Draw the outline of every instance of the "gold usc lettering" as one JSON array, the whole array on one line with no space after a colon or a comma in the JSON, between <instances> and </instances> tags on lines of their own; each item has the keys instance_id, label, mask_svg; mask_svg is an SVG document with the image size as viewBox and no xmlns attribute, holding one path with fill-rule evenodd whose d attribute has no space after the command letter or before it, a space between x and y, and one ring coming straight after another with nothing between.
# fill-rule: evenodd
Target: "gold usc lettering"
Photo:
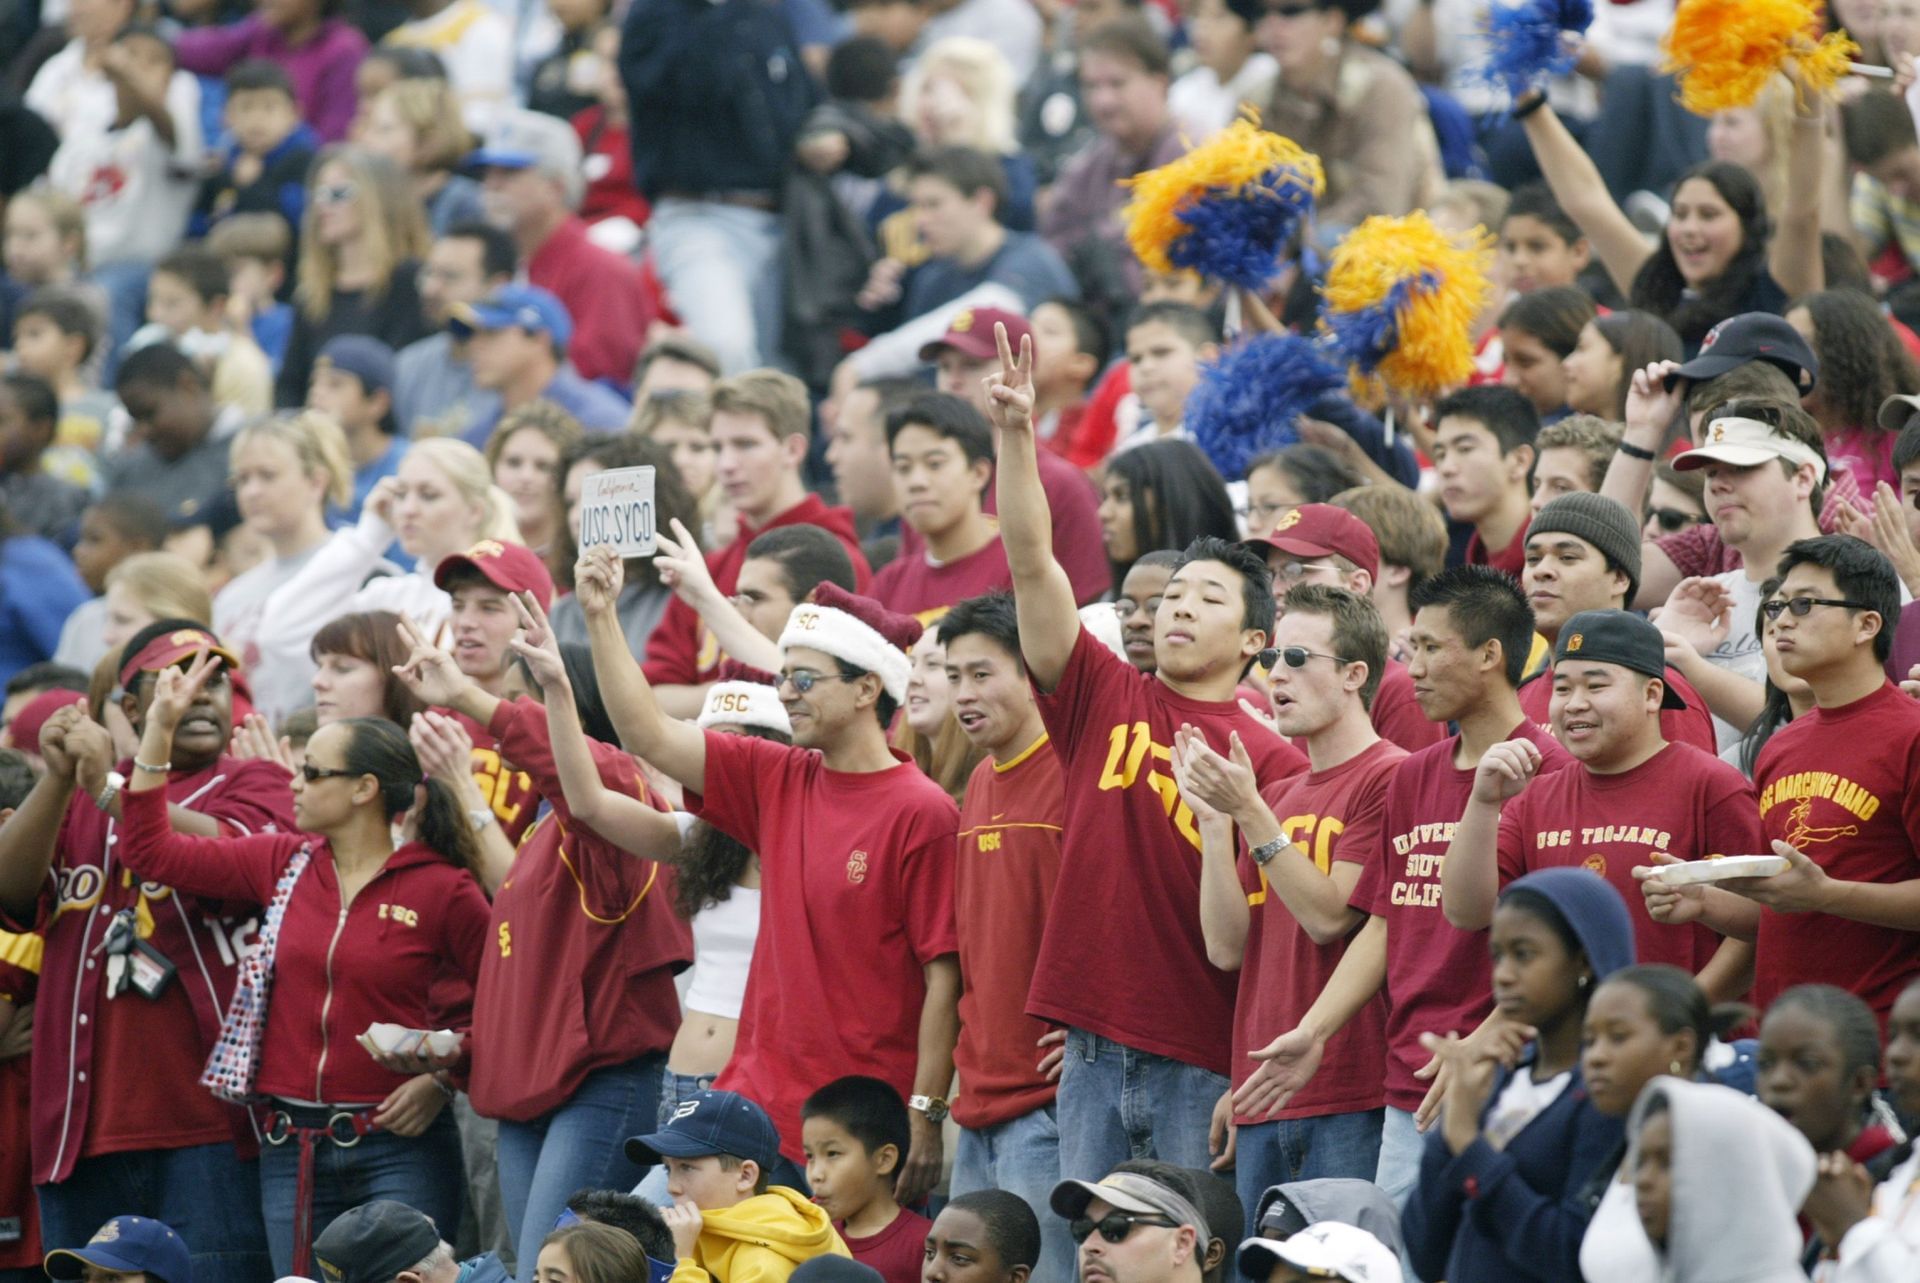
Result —
<instances>
[{"instance_id":1,"label":"gold usc lettering","mask_svg":"<svg viewBox=\"0 0 1920 1283\"><path fill-rule=\"evenodd\" d=\"M1109 731L1110 749L1097 786L1103 791L1131 788L1138 780L1150 753L1155 762L1171 762L1171 748L1153 741L1147 721L1137 721L1130 724L1117 724ZM1177 783L1171 775L1149 767L1144 781L1160 798L1165 812L1181 834L1197 852L1202 844L1191 810L1180 797Z\"/></svg>"},{"instance_id":2,"label":"gold usc lettering","mask_svg":"<svg viewBox=\"0 0 1920 1283\"><path fill-rule=\"evenodd\" d=\"M1003 836L999 831L987 831L977 834L977 849L982 852L998 851L1002 848Z\"/></svg>"},{"instance_id":3,"label":"gold usc lettering","mask_svg":"<svg viewBox=\"0 0 1920 1283\"><path fill-rule=\"evenodd\" d=\"M401 923L411 928L418 928L418 914L416 910L400 905L383 903L378 906L378 917L382 920L388 920Z\"/></svg>"},{"instance_id":4,"label":"gold usc lettering","mask_svg":"<svg viewBox=\"0 0 1920 1283\"><path fill-rule=\"evenodd\" d=\"M504 921L499 924L497 932L497 941L500 954L503 958L511 956L511 944L510 923Z\"/></svg>"},{"instance_id":5,"label":"gold usc lettering","mask_svg":"<svg viewBox=\"0 0 1920 1283\"><path fill-rule=\"evenodd\" d=\"M1322 874L1330 873L1331 854L1335 841L1345 828L1344 819L1332 815L1302 814L1287 817L1280 822L1283 837L1301 853L1311 859ZM1249 905L1259 905L1266 901L1270 885L1266 871L1263 867L1259 872L1260 888L1248 897Z\"/></svg>"}]
</instances>

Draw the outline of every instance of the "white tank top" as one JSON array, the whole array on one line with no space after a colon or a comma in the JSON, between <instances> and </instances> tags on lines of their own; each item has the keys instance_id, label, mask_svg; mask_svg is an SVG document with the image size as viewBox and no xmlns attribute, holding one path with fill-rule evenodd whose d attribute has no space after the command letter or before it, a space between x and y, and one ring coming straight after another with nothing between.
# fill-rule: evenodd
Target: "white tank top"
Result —
<instances>
[{"instance_id":1,"label":"white tank top","mask_svg":"<svg viewBox=\"0 0 1920 1283\"><path fill-rule=\"evenodd\" d=\"M700 909L691 920L696 962L683 1003L688 1011L738 1020L759 925L761 890L735 885L727 899Z\"/></svg>"}]
</instances>

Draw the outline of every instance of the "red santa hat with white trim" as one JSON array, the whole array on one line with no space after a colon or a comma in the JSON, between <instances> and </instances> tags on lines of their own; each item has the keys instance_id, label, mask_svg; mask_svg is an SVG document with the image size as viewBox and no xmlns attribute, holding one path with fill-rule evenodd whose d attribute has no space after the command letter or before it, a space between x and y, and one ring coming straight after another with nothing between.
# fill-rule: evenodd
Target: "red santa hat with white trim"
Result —
<instances>
[{"instance_id":1,"label":"red santa hat with white trim","mask_svg":"<svg viewBox=\"0 0 1920 1283\"><path fill-rule=\"evenodd\" d=\"M820 583L809 600L795 607L777 642L783 654L790 646L816 650L880 677L884 691L898 703L904 702L912 665L906 651L922 636L923 626L911 616L892 612L873 599L848 592L829 582Z\"/></svg>"}]
</instances>

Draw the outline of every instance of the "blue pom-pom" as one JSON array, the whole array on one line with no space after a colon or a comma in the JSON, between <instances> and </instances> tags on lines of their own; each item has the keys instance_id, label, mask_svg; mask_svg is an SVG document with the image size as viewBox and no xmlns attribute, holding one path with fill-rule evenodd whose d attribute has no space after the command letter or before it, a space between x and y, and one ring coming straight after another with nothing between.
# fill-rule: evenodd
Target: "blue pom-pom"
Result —
<instances>
[{"instance_id":1,"label":"blue pom-pom","mask_svg":"<svg viewBox=\"0 0 1920 1283\"><path fill-rule=\"evenodd\" d=\"M1263 289L1278 271L1278 256L1302 220L1312 213L1314 199L1311 190L1298 183L1292 171L1275 170L1264 176L1259 185L1236 190L1212 187L1205 195L1179 209L1174 216L1187 229L1167 246L1168 259L1177 267L1252 290Z\"/></svg>"},{"instance_id":2,"label":"blue pom-pom","mask_svg":"<svg viewBox=\"0 0 1920 1283\"><path fill-rule=\"evenodd\" d=\"M1349 313L1323 311L1323 321L1332 333L1334 349L1363 374L1371 375L1385 358L1393 353L1399 342L1398 327L1400 314L1418 293L1432 288L1436 282L1430 274L1423 273L1419 276L1397 281L1378 305Z\"/></svg>"},{"instance_id":3,"label":"blue pom-pom","mask_svg":"<svg viewBox=\"0 0 1920 1283\"><path fill-rule=\"evenodd\" d=\"M1260 335L1225 349L1215 360L1206 364L1185 408L1184 424L1221 474L1229 479L1242 477L1251 459L1297 440L1296 420L1318 397L1345 388L1345 375L1320 345L1297 335Z\"/></svg>"},{"instance_id":4,"label":"blue pom-pom","mask_svg":"<svg viewBox=\"0 0 1920 1283\"><path fill-rule=\"evenodd\" d=\"M1482 79L1505 87L1514 97L1540 84L1546 78L1571 72L1577 57L1565 35L1585 33L1594 18L1591 0L1527 0L1515 5L1495 0L1488 13L1486 35L1489 52L1486 65L1480 69Z\"/></svg>"}]
</instances>

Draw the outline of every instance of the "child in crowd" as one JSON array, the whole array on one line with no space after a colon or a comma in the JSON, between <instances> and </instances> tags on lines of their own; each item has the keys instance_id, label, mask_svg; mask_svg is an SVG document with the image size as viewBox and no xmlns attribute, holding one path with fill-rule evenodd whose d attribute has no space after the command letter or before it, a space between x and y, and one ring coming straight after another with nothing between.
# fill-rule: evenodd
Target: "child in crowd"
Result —
<instances>
[{"instance_id":1,"label":"child in crowd","mask_svg":"<svg viewBox=\"0 0 1920 1283\"><path fill-rule=\"evenodd\" d=\"M331 417L343 430L354 475L351 501L345 516L355 522L373 487L382 479L396 474L408 441L399 434L392 410L394 354L386 344L365 335L342 335L328 341L314 362L306 405Z\"/></svg>"},{"instance_id":2,"label":"child in crowd","mask_svg":"<svg viewBox=\"0 0 1920 1283\"><path fill-rule=\"evenodd\" d=\"M1133 314L1126 331L1126 360L1130 368L1132 393L1139 403L1139 423L1130 434L1124 432L1114 450L1117 454L1152 440L1186 436L1183 422L1186 399L1199 381L1199 365L1217 354L1221 336L1219 324L1206 312L1190 304L1164 302L1144 305Z\"/></svg>"},{"instance_id":3,"label":"child in crowd","mask_svg":"<svg viewBox=\"0 0 1920 1283\"><path fill-rule=\"evenodd\" d=\"M928 1231L922 1276L926 1283L957 1283L976 1278L982 1283L1027 1283L1038 1262L1041 1242L1039 1222L1033 1208L1018 1195L1001 1189L987 1189L959 1195L948 1201Z\"/></svg>"},{"instance_id":4,"label":"child in crowd","mask_svg":"<svg viewBox=\"0 0 1920 1283\"><path fill-rule=\"evenodd\" d=\"M63 629L55 659L90 673L111 649L106 634L109 611L106 583L111 572L129 557L159 552L167 538L168 524L164 511L151 500L129 492L98 499L81 514L78 539L71 552L73 562L92 598L74 611Z\"/></svg>"},{"instance_id":5,"label":"child in crowd","mask_svg":"<svg viewBox=\"0 0 1920 1283\"><path fill-rule=\"evenodd\" d=\"M43 464L57 428L60 406L52 385L31 374L17 373L0 378L0 503L18 529L68 546L74 535L74 526L87 499L85 490L45 471Z\"/></svg>"},{"instance_id":6,"label":"child in crowd","mask_svg":"<svg viewBox=\"0 0 1920 1283\"><path fill-rule=\"evenodd\" d=\"M87 265L85 217L79 202L64 193L45 187L28 190L11 198L5 205L4 237L0 239L0 265L4 265L4 276L0 278L0 318L6 326L0 340L10 340L15 310L29 293L45 285L74 285ZM104 312L104 294L99 301Z\"/></svg>"},{"instance_id":7,"label":"child in crowd","mask_svg":"<svg viewBox=\"0 0 1920 1283\"><path fill-rule=\"evenodd\" d=\"M1546 288L1575 286L1590 263L1591 251L1587 238L1559 204L1544 183L1530 183L1514 190L1500 225L1497 245L1499 268L1509 289L1519 296Z\"/></svg>"},{"instance_id":8,"label":"child in crowd","mask_svg":"<svg viewBox=\"0 0 1920 1283\"><path fill-rule=\"evenodd\" d=\"M264 414L272 409L273 373L270 363L245 326L236 332L232 322L230 272L225 259L203 245L188 243L157 263L148 283L147 326L135 335L135 341L169 341L200 363L210 376L215 401L223 405L233 405L250 414Z\"/></svg>"},{"instance_id":9,"label":"child in crowd","mask_svg":"<svg viewBox=\"0 0 1920 1283\"><path fill-rule=\"evenodd\" d=\"M847 1246L830 1222L828 1212L791 1188L771 1185L770 1171L780 1160L778 1132L761 1106L735 1092L706 1090L685 1101L660 1131L626 1141L627 1156L640 1166L665 1165L673 1204L662 1215L674 1238L677 1259L673 1283L782 1283L798 1264L821 1255L850 1256Z\"/></svg>"},{"instance_id":10,"label":"child in crowd","mask_svg":"<svg viewBox=\"0 0 1920 1283\"><path fill-rule=\"evenodd\" d=\"M580 138L587 184L578 213L589 225L597 228L596 241L609 245L608 237L633 237L637 246L639 230L650 217L650 204L637 187L632 166L629 105L618 68L619 26L606 23L595 30L591 44L595 77L594 98L570 119Z\"/></svg>"},{"instance_id":11,"label":"child in crowd","mask_svg":"<svg viewBox=\"0 0 1920 1283\"><path fill-rule=\"evenodd\" d=\"M803 1104L803 1146L807 1160L807 1177L817 1203L832 1217L854 1258L878 1270L887 1283L913 1283L918 1279L932 1222L922 1215L900 1207L895 1200L896 1180L911 1143L907 1106L893 1086L873 1077L850 1076L835 1080L814 1092Z\"/></svg>"},{"instance_id":12,"label":"child in crowd","mask_svg":"<svg viewBox=\"0 0 1920 1283\"><path fill-rule=\"evenodd\" d=\"M229 275L229 305L237 312L245 312L254 341L267 356L277 376L295 320L292 305L281 300L294 250L293 225L277 213L236 213L217 224L206 237L206 247L226 262Z\"/></svg>"},{"instance_id":13,"label":"child in crowd","mask_svg":"<svg viewBox=\"0 0 1920 1283\"><path fill-rule=\"evenodd\" d=\"M317 133L301 119L292 82L285 70L274 62L258 58L241 61L226 73L223 119L230 140L219 160L219 168L201 186L192 229L201 236L213 225L237 213L275 212L297 228L305 208L307 172L321 141Z\"/></svg>"},{"instance_id":14,"label":"child in crowd","mask_svg":"<svg viewBox=\"0 0 1920 1283\"><path fill-rule=\"evenodd\" d=\"M97 457L109 443L118 401L94 383L94 352L100 336L101 317L76 288L49 286L30 294L16 314L14 353L17 370L43 379L54 388L60 402L60 418L54 441L43 462L43 469L76 484L91 488L97 478Z\"/></svg>"},{"instance_id":15,"label":"child in crowd","mask_svg":"<svg viewBox=\"0 0 1920 1283\"><path fill-rule=\"evenodd\" d=\"M1499 322L1504 361L1501 383L1522 393L1531 402L1543 422L1552 422L1568 414L1566 381L1562 362L1575 349L1583 329L1595 316L1593 300L1583 291L1570 285L1540 288L1517 298L1502 311Z\"/></svg>"},{"instance_id":16,"label":"child in crowd","mask_svg":"<svg viewBox=\"0 0 1920 1283\"><path fill-rule=\"evenodd\" d=\"M1107 328L1094 311L1076 300L1057 298L1035 307L1031 320L1035 350L1036 429L1044 443L1055 452L1084 467L1098 465L1101 455L1089 452L1078 439L1089 392L1108 359L1110 344Z\"/></svg>"}]
</instances>

